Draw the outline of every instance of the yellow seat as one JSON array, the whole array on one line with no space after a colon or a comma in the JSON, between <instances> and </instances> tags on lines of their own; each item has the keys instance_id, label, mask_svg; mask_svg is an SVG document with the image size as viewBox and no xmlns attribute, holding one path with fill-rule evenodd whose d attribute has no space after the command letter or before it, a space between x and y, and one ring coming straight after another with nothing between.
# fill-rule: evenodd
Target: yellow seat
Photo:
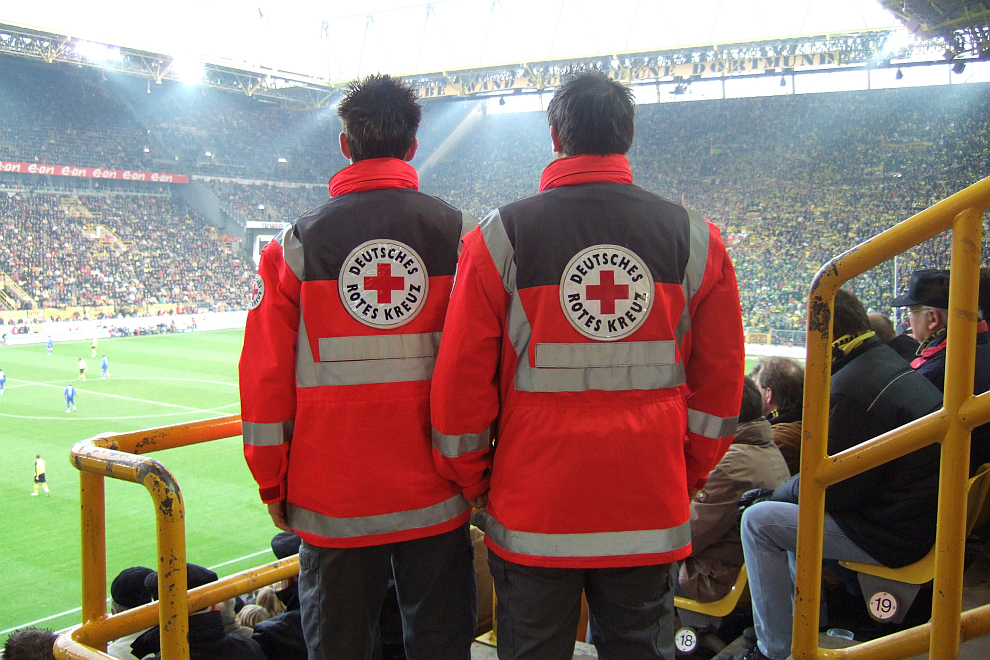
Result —
<instances>
[{"instance_id":1,"label":"yellow seat","mask_svg":"<svg viewBox=\"0 0 990 660\"><path fill-rule=\"evenodd\" d=\"M839 561L842 566L854 571L882 578L910 584L921 585L934 579L935 549L933 548L928 554L917 562L901 568L890 568L880 565L849 561ZM990 463L981 466L977 471L976 475L970 478L968 484L967 521L966 534L971 533L978 523L985 522L990 514L990 508L986 507L987 496L990 491Z\"/></svg>"},{"instance_id":2,"label":"yellow seat","mask_svg":"<svg viewBox=\"0 0 990 660\"><path fill-rule=\"evenodd\" d=\"M735 608L746 589L748 582L747 567L743 563L735 582L728 593L720 599L712 602L704 603L681 596L675 596L675 607L698 613L716 617L724 617L731 613Z\"/></svg>"}]
</instances>

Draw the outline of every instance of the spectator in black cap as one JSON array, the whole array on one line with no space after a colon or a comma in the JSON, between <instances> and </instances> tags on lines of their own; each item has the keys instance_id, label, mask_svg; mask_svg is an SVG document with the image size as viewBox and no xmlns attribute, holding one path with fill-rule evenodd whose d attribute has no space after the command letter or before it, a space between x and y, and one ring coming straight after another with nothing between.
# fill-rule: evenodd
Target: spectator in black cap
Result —
<instances>
[{"instance_id":1,"label":"spectator in black cap","mask_svg":"<svg viewBox=\"0 0 990 660\"><path fill-rule=\"evenodd\" d=\"M151 594L145 586L144 582L147 576L155 574L152 569L140 565L122 570L112 581L110 589L111 599L110 608L113 615L153 601ZM137 660L131 651L131 644L148 629L144 629L118 639L109 644L107 654L120 660Z\"/></svg>"},{"instance_id":2,"label":"spectator in black cap","mask_svg":"<svg viewBox=\"0 0 990 660\"><path fill-rule=\"evenodd\" d=\"M911 365L937 386L940 390L944 390L944 355L948 314L949 271L928 269L913 272L910 279L907 293L892 300L892 307L908 307L908 318L914 339L919 342L920 346Z\"/></svg>"},{"instance_id":3,"label":"spectator in black cap","mask_svg":"<svg viewBox=\"0 0 990 660\"><path fill-rule=\"evenodd\" d=\"M905 306L909 308L909 319L915 339L921 342L916 358L910 364L943 392L945 382L947 326L948 322L949 270L919 270L912 273L907 293L894 299L892 306ZM979 320L977 327L974 382L974 395L990 391L990 334L986 320ZM983 464L990 461L990 423L973 429L970 462L970 475ZM990 301L990 277L981 274L979 301Z\"/></svg>"},{"instance_id":4,"label":"spectator in black cap","mask_svg":"<svg viewBox=\"0 0 990 660\"><path fill-rule=\"evenodd\" d=\"M189 636L190 660L267 660L266 656L259 645L251 639L225 633L221 605L217 604L189 615ZM153 655L154 660L160 660L160 629L156 625L137 638L132 645L132 653L138 659ZM189 563L187 567L187 581L189 590L218 580L216 573L204 567ZM152 573L146 576L144 584L154 598L158 596L158 573Z\"/></svg>"}]
</instances>

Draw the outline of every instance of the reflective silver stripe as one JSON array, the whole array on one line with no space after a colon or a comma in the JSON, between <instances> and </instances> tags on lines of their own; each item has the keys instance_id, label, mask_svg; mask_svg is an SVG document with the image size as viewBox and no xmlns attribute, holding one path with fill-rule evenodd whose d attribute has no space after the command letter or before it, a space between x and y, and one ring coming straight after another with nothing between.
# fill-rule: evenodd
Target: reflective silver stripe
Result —
<instances>
[{"instance_id":1,"label":"reflective silver stripe","mask_svg":"<svg viewBox=\"0 0 990 660\"><path fill-rule=\"evenodd\" d=\"M243 444L254 446L276 446L287 442L291 439L293 430L293 419L284 422L270 423L260 423L242 422Z\"/></svg>"},{"instance_id":2,"label":"reflective silver stripe","mask_svg":"<svg viewBox=\"0 0 990 660\"><path fill-rule=\"evenodd\" d=\"M294 226L290 226L284 230L272 240L282 246L284 261L300 281L303 281L304 269L304 255L303 246L296 237L294 233Z\"/></svg>"},{"instance_id":3,"label":"reflective silver stripe","mask_svg":"<svg viewBox=\"0 0 990 660\"><path fill-rule=\"evenodd\" d=\"M431 380L436 359L435 355L419 357L340 361L334 362L317 362L313 357L304 320L300 318L297 340L296 381L299 388L311 387L352 385L420 381ZM324 350L321 339L320 351Z\"/></svg>"},{"instance_id":4,"label":"reflective silver stripe","mask_svg":"<svg viewBox=\"0 0 990 660\"><path fill-rule=\"evenodd\" d=\"M490 428L480 433L468 433L456 435L449 435L441 433L435 429L432 429L432 445L442 456L454 458L472 452L486 449L491 446L491 439Z\"/></svg>"},{"instance_id":5,"label":"reflective silver stripe","mask_svg":"<svg viewBox=\"0 0 990 660\"><path fill-rule=\"evenodd\" d=\"M463 239L466 234L473 229L478 226L479 223L477 219L467 213L461 212L461 228L460 239ZM458 240L457 247L457 255L460 256L462 245L461 240Z\"/></svg>"},{"instance_id":6,"label":"reflective silver stripe","mask_svg":"<svg viewBox=\"0 0 990 660\"><path fill-rule=\"evenodd\" d=\"M544 343L535 345L535 362L537 367L578 368L599 367L660 365L670 365L676 361L676 347L674 341L632 341L608 343Z\"/></svg>"},{"instance_id":7,"label":"reflective silver stripe","mask_svg":"<svg viewBox=\"0 0 990 660\"><path fill-rule=\"evenodd\" d=\"M686 380L683 363L666 362L668 349L657 345L672 342L617 342L613 344L561 344L561 349L549 348L549 361L560 360L560 366L549 366L540 361L540 348L554 346L554 344L541 344L537 346L537 367L530 367L528 351L532 330L517 292L512 294L507 320L508 336L518 357L514 385L516 390L535 392L575 392L593 390L615 391L645 389L662 389L680 386ZM585 353L565 358L564 354L574 346L589 346ZM609 364L603 360L619 357L623 362ZM651 350L657 350L657 355L650 355ZM584 359L588 364L579 364ZM563 364L569 361L574 366Z\"/></svg>"},{"instance_id":8,"label":"reflective silver stripe","mask_svg":"<svg viewBox=\"0 0 990 660\"><path fill-rule=\"evenodd\" d=\"M516 289L516 268L514 260L514 250L504 228L498 209L496 209L483 219L479 226L488 250L501 277L506 291L513 294Z\"/></svg>"},{"instance_id":9,"label":"reflective silver stripe","mask_svg":"<svg viewBox=\"0 0 990 660\"><path fill-rule=\"evenodd\" d=\"M292 504L287 504L287 516L290 526L297 530L327 538L342 539L397 532L411 529L424 528L450 521L468 510L471 505L459 494L440 503L420 509L360 517L337 518L318 513Z\"/></svg>"},{"instance_id":10,"label":"reflective silver stripe","mask_svg":"<svg viewBox=\"0 0 990 660\"><path fill-rule=\"evenodd\" d=\"M738 416L723 418L692 409L688 409L688 431L710 438L716 439L734 435L737 423Z\"/></svg>"},{"instance_id":11,"label":"reflective silver stripe","mask_svg":"<svg viewBox=\"0 0 990 660\"><path fill-rule=\"evenodd\" d=\"M700 215L693 211L688 210L689 230L689 256L682 283L682 288L685 301L685 305L675 331L675 336L678 347L691 327L690 308L691 301L700 288L703 281L707 265L710 237L710 231L707 221Z\"/></svg>"},{"instance_id":12,"label":"reflective silver stripe","mask_svg":"<svg viewBox=\"0 0 990 660\"><path fill-rule=\"evenodd\" d=\"M568 534L551 534L511 531L485 510L482 530L500 547L508 551L525 555L545 557L600 557L665 553L678 550L688 545L691 540L690 523L686 522L670 529Z\"/></svg>"},{"instance_id":13,"label":"reflective silver stripe","mask_svg":"<svg viewBox=\"0 0 990 660\"><path fill-rule=\"evenodd\" d=\"M364 360L373 360L436 357L442 333L433 333L319 338L320 362L334 362Z\"/></svg>"}]
</instances>

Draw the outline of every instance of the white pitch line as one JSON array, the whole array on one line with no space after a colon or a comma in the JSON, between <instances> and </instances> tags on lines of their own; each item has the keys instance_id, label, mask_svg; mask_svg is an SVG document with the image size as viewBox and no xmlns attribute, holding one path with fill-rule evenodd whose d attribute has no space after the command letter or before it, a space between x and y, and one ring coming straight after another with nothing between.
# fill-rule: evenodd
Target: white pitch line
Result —
<instances>
[{"instance_id":1,"label":"white pitch line","mask_svg":"<svg viewBox=\"0 0 990 660\"><path fill-rule=\"evenodd\" d=\"M6 634L25 627L32 626L76 613L81 612L82 607L78 607L72 609L33 621L21 624L4 630L0 630L0 635ZM270 548L256 552L209 567L209 570L214 570L220 568L271 552Z\"/></svg>"},{"instance_id":2,"label":"white pitch line","mask_svg":"<svg viewBox=\"0 0 990 660\"><path fill-rule=\"evenodd\" d=\"M153 405L183 409L192 412L205 413L218 412L214 409L202 409L157 401L153 401L120 395L100 392L88 389L80 389L79 392L112 398L118 398ZM18 379L18 382L57 389L65 389L57 385L46 383L29 381Z\"/></svg>"}]
</instances>

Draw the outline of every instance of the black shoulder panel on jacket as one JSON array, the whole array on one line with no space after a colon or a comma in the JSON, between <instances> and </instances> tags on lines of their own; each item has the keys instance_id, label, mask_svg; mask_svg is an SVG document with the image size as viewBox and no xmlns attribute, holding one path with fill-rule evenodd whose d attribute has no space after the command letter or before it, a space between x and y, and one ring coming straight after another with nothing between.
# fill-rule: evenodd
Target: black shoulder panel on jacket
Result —
<instances>
[{"instance_id":1,"label":"black shoulder panel on jacket","mask_svg":"<svg viewBox=\"0 0 990 660\"><path fill-rule=\"evenodd\" d=\"M616 244L630 249L647 263L656 282L678 284L682 283L690 249L690 231L688 215L684 208L634 185L613 183L592 183L573 186L562 186L500 207L499 212L516 256L517 285L521 288L558 284L571 258L583 249L600 244Z\"/></svg>"},{"instance_id":2,"label":"black shoulder panel on jacket","mask_svg":"<svg viewBox=\"0 0 990 660\"><path fill-rule=\"evenodd\" d=\"M457 262L457 250L461 232L461 212L437 198L409 189L385 189L344 194L309 211L298 219L296 225L304 251L305 280L336 280L344 261L354 248L366 242L378 239L390 239L404 243L415 250L424 261L430 276L454 275Z\"/></svg>"}]
</instances>

